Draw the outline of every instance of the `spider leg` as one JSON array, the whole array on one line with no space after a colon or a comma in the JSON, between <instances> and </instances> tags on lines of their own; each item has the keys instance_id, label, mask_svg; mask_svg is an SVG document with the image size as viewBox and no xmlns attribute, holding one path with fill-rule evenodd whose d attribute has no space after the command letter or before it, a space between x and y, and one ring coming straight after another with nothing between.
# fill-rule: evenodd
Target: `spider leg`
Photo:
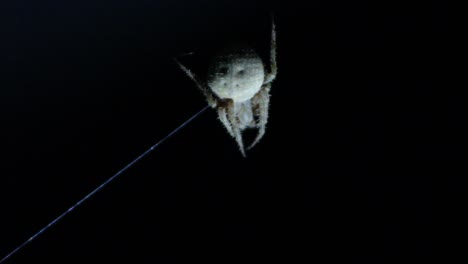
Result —
<instances>
[{"instance_id":1,"label":"spider leg","mask_svg":"<svg viewBox=\"0 0 468 264\"><path fill-rule=\"evenodd\" d=\"M232 128L233 135L237 143L242 154L242 156L246 157L246 156L242 139L241 131L239 125L239 121L238 121L236 112L234 106L234 102L230 101L227 108L228 110L228 118L231 124Z\"/></svg>"},{"instance_id":2,"label":"spider leg","mask_svg":"<svg viewBox=\"0 0 468 264\"><path fill-rule=\"evenodd\" d=\"M229 133L232 137L235 137L231 124L229 121L227 116L227 112L225 107L219 107L218 110L218 115L219 119L225 127Z\"/></svg>"},{"instance_id":3,"label":"spider leg","mask_svg":"<svg viewBox=\"0 0 468 264\"><path fill-rule=\"evenodd\" d=\"M276 51L276 32L274 20L272 17L272 27L271 38L270 57L270 70L271 72L266 75L265 80L265 84L271 83L276 77L277 73Z\"/></svg>"},{"instance_id":4,"label":"spider leg","mask_svg":"<svg viewBox=\"0 0 468 264\"><path fill-rule=\"evenodd\" d=\"M199 89L204 95L205 96L208 103L214 109L217 105L217 101L216 101L214 96L213 95L206 86L202 84L195 75L175 58L174 59L174 60L178 65L186 74L190 79L194 81L196 85Z\"/></svg>"},{"instance_id":5,"label":"spider leg","mask_svg":"<svg viewBox=\"0 0 468 264\"><path fill-rule=\"evenodd\" d=\"M266 84L254 97L253 100L253 104L257 110L256 113L258 117L258 124L257 122L258 133L255 139L252 144L247 148L250 149L256 145L261 139L264 136L268 119L268 111L270 95L269 94L270 88L270 84Z\"/></svg>"}]
</instances>

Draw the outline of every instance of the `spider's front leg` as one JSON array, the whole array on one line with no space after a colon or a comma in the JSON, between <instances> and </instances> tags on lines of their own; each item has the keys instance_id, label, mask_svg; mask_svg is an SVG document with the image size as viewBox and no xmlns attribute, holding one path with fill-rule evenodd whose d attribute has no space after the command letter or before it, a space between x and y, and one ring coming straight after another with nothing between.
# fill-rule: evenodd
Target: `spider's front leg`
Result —
<instances>
[{"instance_id":1,"label":"spider's front leg","mask_svg":"<svg viewBox=\"0 0 468 264\"><path fill-rule=\"evenodd\" d=\"M227 101L227 106L226 108L228 112L227 114L229 122L232 128L233 137L234 137L236 141L243 156L246 157L241 133L240 126L236 111L235 110L234 103L231 99Z\"/></svg>"},{"instance_id":2,"label":"spider's front leg","mask_svg":"<svg viewBox=\"0 0 468 264\"><path fill-rule=\"evenodd\" d=\"M229 134L233 137L235 137L231 124L228 118L227 107L222 106L218 106L218 117L219 119L227 130Z\"/></svg>"},{"instance_id":3,"label":"spider's front leg","mask_svg":"<svg viewBox=\"0 0 468 264\"><path fill-rule=\"evenodd\" d=\"M254 97L252 101L252 107L257 110L255 114L258 118L258 122L257 125L258 131L257 135L255 139L248 149L250 149L256 145L261 139L264 135L266 130L266 126L268 119L268 110L270 97L269 92L272 84L265 84L262 88Z\"/></svg>"}]
</instances>

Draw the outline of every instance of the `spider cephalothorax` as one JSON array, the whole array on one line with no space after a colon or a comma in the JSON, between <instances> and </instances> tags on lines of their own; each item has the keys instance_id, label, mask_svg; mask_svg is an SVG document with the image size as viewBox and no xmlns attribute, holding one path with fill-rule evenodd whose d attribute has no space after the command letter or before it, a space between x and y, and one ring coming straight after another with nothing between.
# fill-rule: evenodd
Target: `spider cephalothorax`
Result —
<instances>
[{"instance_id":1,"label":"spider cephalothorax","mask_svg":"<svg viewBox=\"0 0 468 264\"><path fill-rule=\"evenodd\" d=\"M270 61L270 72L265 72L264 65L260 57L253 49L243 46L231 46L215 56L208 71L207 81L203 82L199 81L192 72L176 60L176 61L185 73L195 82L198 87L204 94L209 104L218 111L219 118L231 136L235 138L238 145L243 156L245 156L244 146L241 132L247 128L258 128L258 133L255 139L249 147L249 149L256 145L264 135L268 118L269 92L273 80L275 79L277 71L276 58L276 36L274 22L272 26Z\"/></svg>"}]
</instances>

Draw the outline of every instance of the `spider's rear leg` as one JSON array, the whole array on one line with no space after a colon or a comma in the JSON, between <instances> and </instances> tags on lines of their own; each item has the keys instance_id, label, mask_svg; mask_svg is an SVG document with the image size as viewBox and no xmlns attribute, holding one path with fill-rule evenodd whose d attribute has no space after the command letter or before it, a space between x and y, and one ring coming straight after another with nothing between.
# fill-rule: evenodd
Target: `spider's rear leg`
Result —
<instances>
[{"instance_id":1,"label":"spider's rear leg","mask_svg":"<svg viewBox=\"0 0 468 264\"><path fill-rule=\"evenodd\" d=\"M254 97L252 102L253 106L256 110L256 116L258 116L258 124L257 122L258 133L255 139L248 149L250 149L256 145L260 141L264 135L266 130L266 126L268 119L268 114L269 100L270 98L269 93L271 86L270 84L266 84Z\"/></svg>"},{"instance_id":2,"label":"spider's rear leg","mask_svg":"<svg viewBox=\"0 0 468 264\"><path fill-rule=\"evenodd\" d=\"M273 18L272 19L272 28L271 37L270 56L270 72L266 75L265 80L265 84L270 83L276 78L277 72L276 52L276 33L275 24Z\"/></svg>"},{"instance_id":3,"label":"spider's rear leg","mask_svg":"<svg viewBox=\"0 0 468 264\"><path fill-rule=\"evenodd\" d=\"M174 58L174 60L178 65L186 74L196 85L199 90L203 93L208 103L212 108L216 108L217 103L214 96L211 92L206 86L206 85L199 81L195 74L177 60L177 58Z\"/></svg>"}]
</instances>

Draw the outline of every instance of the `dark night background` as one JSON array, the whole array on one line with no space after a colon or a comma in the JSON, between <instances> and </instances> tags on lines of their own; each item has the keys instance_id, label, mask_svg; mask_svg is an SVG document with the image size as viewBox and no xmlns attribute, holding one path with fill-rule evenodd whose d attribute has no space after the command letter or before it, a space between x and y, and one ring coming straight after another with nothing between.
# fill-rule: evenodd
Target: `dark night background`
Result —
<instances>
[{"instance_id":1,"label":"dark night background","mask_svg":"<svg viewBox=\"0 0 468 264\"><path fill-rule=\"evenodd\" d=\"M97 260L107 264L122 260L131 263L188 263L199 261L269 262L274 259L284 263L312 262L327 263L338 258L348 263L380 263L384 260L417 260L434 258L452 263L466 248L468 233L468 212L465 201L467 188L466 64L467 24L460 9L441 1L412 2L408 1L201 1L135 0L101 1L17 0L0 3L0 100L1 134L0 220L0 258L5 255L153 144L206 105L203 97L192 83L172 61L172 56L195 51L195 56L180 59L203 78L209 54L231 40L245 39L268 60L271 12L275 14L278 37L278 77L272 88L269 125L264 140L244 160L212 110L207 111L156 150L5 263L89 263Z\"/></svg>"}]
</instances>

